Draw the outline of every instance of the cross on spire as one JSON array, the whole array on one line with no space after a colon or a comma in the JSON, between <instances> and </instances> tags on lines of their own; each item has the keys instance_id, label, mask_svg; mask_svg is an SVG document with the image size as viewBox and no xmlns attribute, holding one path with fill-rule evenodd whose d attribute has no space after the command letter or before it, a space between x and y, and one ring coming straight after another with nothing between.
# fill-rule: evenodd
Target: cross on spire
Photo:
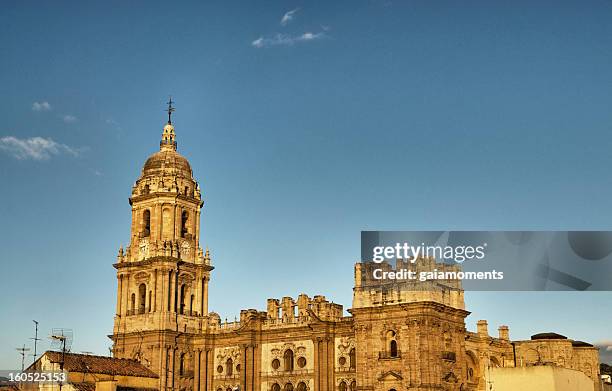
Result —
<instances>
[{"instance_id":1,"label":"cross on spire","mask_svg":"<svg viewBox=\"0 0 612 391\"><path fill-rule=\"evenodd\" d=\"M169 98L169 101L167 102L168 106L169 107L165 110L168 114L168 124L171 124L171 116L175 109L172 105L175 103L172 99L171 95Z\"/></svg>"}]
</instances>

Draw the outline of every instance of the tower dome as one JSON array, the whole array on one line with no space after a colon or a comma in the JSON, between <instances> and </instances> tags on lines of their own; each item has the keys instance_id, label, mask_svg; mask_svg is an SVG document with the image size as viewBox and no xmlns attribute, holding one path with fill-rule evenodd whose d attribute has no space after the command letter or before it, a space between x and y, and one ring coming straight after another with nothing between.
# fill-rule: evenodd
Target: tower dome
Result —
<instances>
[{"instance_id":1,"label":"tower dome","mask_svg":"<svg viewBox=\"0 0 612 391\"><path fill-rule=\"evenodd\" d=\"M153 177L174 176L189 179L193 179L191 167L187 159L180 154L175 150L162 148L161 150L148 157L142 170L141 178L148 177Z\"/></svg>"}]
</instances>

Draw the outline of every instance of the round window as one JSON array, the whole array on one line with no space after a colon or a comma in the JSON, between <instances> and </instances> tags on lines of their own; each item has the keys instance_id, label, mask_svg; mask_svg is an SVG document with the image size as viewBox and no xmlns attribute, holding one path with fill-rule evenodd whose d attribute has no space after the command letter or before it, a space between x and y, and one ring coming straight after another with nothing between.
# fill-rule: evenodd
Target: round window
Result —
<instances>
[{"instance_id":1,"label":"round window","mask_svg":"<svg viewBox=\"0 0 612 391\"><path fill-rule=\"evenodd\" d=\"M304 368L305 367L307 362L305 357L299 357L297 361L297 363L300 368Z\"/></svg>"},{"instance_id":2,"label":"round window","mask_svg":"<svg viewBox=\"0 0 612 391\"><path fill-rule=\"evenodd\" d=\"M346 358L343 356L342 355L339 359L339 363L342 367L343 366L346 364Z\"/></svg>"},{"instance_id":3,"label":"round window","mask_svg":"<svg viewBox=\"0 0 612 391\"><path fill-rule=\"evenodd\" d=\"M223 366L219 365L217 368L217 372L220 373L224 372L223 371Z\"/></svg>"},{"instance_id":4,"label":"round window","mask_svg":"<svg viewBox=\"0 0 612 391\"><path fill-rule=\"evenodd\" d=\"M280 360L276 359L274 359L271 364L273 369L277 370L280 366Z\"/></svg>"}]
</instances>

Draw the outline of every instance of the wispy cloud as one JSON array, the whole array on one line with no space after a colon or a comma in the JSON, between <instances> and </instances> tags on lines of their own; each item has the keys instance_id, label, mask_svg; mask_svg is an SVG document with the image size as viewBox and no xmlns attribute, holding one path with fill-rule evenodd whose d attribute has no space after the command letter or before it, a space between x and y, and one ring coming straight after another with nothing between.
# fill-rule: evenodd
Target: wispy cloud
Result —
<instances>
[{"instance_id":1,"label":"wispy cloud","mask_svg":"<svg viewBox=\"0 0 612 391\"><path fill-rule=\"evenodd\" d=\"M13 136L9 136L0 138L0 150L19 160L47 160L53 156L66 154L77 157L80 151L67 145L56 142L50 138L37 137L25 138L21 139Z\"/></svg>"},{"instance_id":2,"label":"wispy cloud","mask_svg":"<svg viewBox=\"0 0 612 391\"><path fill-rule=\"evenodd\" d=\"M78 121L77 117L76 117L72 115L67 114L62 116L62 120L66 123L74 123Z\"/></svg>"},{"instance_id":3,"label":"wispy cloud","mask_svg":"<svg viewBox=\"0 0 612 391\"><path fill-rule=\"evenodd\" d=\"M52 108L49 102L45 101L41 101L43 102L34 102L32 105L32 111L38 112L45 111L50 111L53 109Z\"/></svg>"},{"instance_id":4,"label":"wispy cloud","mask_svg":"<svg viewBox=\"0 0 612 391\"><path fill-rule=\"evenodd\" d=\"M256 48L261 48L273 46L291 46L303 42L313 41L324 37L326 35L322 32L314 33L310 32L306 32L302 34L297 36L293 36L285 34L277 34L273 36L267 37L260 37L252 42L251 45Z\"/></svg>"},{"instance_id":5,"label":"wispy cloud","mask_svg":"<svg viewBox=\"0 0 612 391\"><path fill-rule=\"evenodd\" d=\"M285 13L281 19L280 23L282 26L286 26L288 24L294 19L294 15L299 11L299 8L295 8L297 9L294 9Z\"/></svg>"}]
</instances>

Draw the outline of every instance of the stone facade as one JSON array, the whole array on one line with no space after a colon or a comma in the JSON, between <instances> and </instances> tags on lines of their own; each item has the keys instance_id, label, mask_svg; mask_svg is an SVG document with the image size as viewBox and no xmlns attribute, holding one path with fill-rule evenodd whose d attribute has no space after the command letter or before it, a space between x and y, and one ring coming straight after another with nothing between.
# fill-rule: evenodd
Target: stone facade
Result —
<instances>
[{"instance_id":1,"label":"stone facade","mask_svg":"<svg viewBox=\"0 0 612 391\"><path fill-rule=\"evenodd\" d=\"M148 158L132 190L130 201L132 208L131 239L126 249L121 248L114 266L117 270L117 307L112 338L114 357L136 359L159 375L159 390L189 390L224 391L238 389L248 391L345 391L364 390L381 391L486 390L486 371L492 367L550 365L578 369L595 381L598 377L597 348L561 337L511 342L508 327L501 326L497 337L489 336L487 321L479 321L476 333L467 331L465 321L469 312L465 310L463 291L459 285L437 281L412 287L400 286L370 286L363 278L367 263L356 263L353 303L349 316L344 316L343 306L329 302L324 296L268 299L265 311L250 309L240 311L240 321L222 323L218 314L208 311L208 285L213 268L210 253L200 248L200 212L203 205L201 189L194 178L188 161L177 152L174 126L169 122L164 128L159 151ZM414 265L399 259L399 267L443 267L431 259L422 259Z\"/></svg>"}]
</instances>

